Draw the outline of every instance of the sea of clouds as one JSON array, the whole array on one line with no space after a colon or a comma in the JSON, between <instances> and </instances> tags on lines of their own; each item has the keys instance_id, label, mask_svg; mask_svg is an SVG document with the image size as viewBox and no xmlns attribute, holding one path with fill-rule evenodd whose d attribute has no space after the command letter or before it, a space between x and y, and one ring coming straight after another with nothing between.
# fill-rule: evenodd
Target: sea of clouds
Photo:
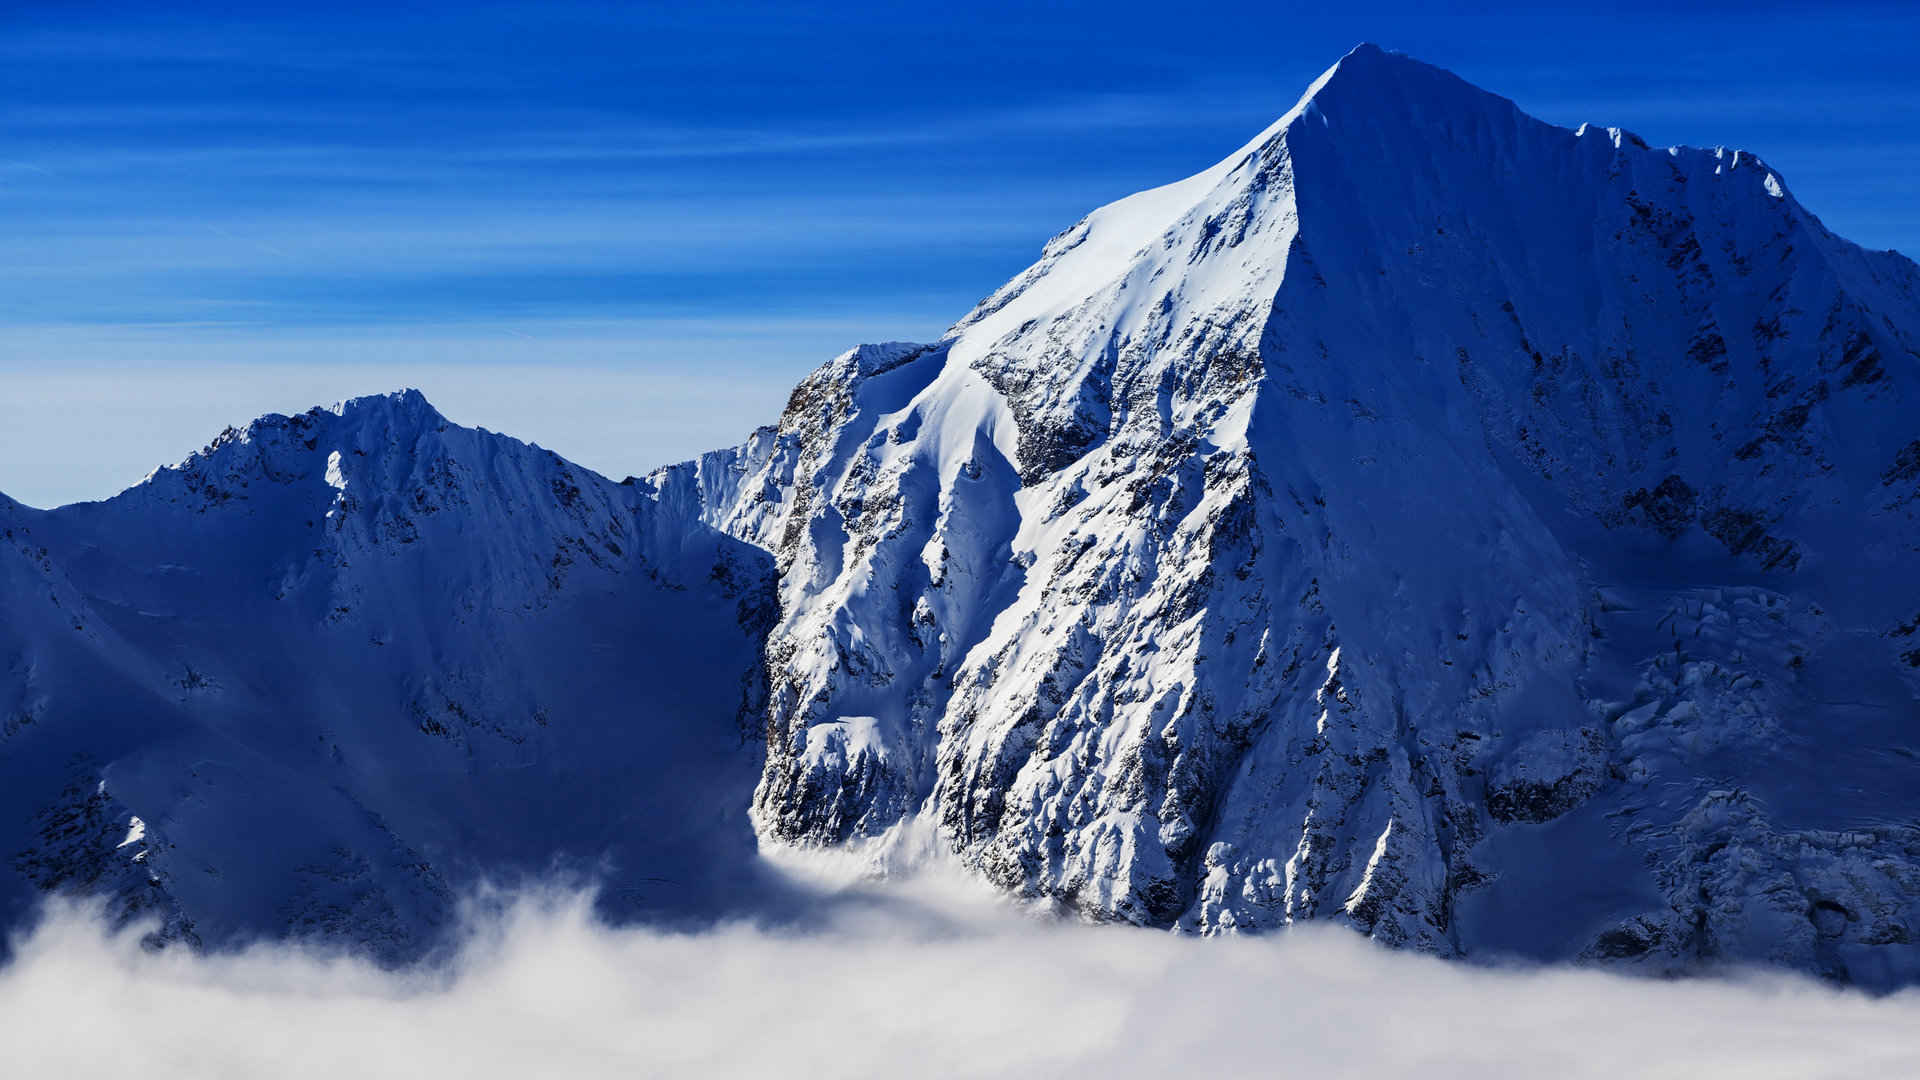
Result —
<instances>
[{"instance_id":1,"label":"sea of clouds","mask_svg":"<svg viewBox=\"0 0 1920 1080\"><path fill-rule=\"evenodd\" d=\"M741 922L692 933L609 927L595 918L589 894L560 890L474 904L463 945L443 963L395 972L312 947L277 943L214 955L142 948L139 928L110 932L86 905L54 904L0 972L0 1059L8 1076L271 1077L783 1077L1075 1076L1184 1078L1207 1076L1741 1078L1920 1076L1920 992L1873 998L1778 974L1665 982L1568 969L1490 970L1388 951L1341 929L1308 930L1268 939L1197 940L1138 929L1070 924L995 900L943 878L924 878L901 885L846 889L803 927Z\"/></svg>"}]
</instances>

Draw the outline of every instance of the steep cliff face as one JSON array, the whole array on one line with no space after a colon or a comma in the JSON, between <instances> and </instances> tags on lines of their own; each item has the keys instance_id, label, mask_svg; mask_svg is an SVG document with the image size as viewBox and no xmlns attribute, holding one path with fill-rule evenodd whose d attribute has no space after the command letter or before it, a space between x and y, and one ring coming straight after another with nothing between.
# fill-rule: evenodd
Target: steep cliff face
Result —
<instances>
[{"instance_id":1,"label":"steep cliff face","mask_svg":"<svg viewBox=\"0 0 1920 1080\"><path fill-rule=\"evenodd\" d=\"M11 921L46 890L104 893L116 915L157 914L168 936L217 944L257 935L315 934L401 959L436 945L464 885L562 869L607 876L610 910L672 917L726 909L728 896L754 884L746 811L759 754L741 738L740 712L758 712L758 647L773 605L767 556L539 448L446 422L414 391L290 417L265 417L111 500L46 512L0 504L0 662L8 673L0 757L0 898Z\"/></svg>"},{"instance_id":2,"label":"steep cliff face","mask_svg":"<svg viewBox=\"0 0 1920 1080\"><path fill-rule=\"evenodd\" d=\"M1323 76L1292 111L1214 169L1095 211L933 346L863 346L805 380L776 428L644 482L664 504L774 552L781 574L779 619L769 641L768 757L753 812L766 841L892 848L925 832L997 883L1103 917L1214 932L1333 918L1384 940L1442 953L1615 958L1664 970L1723 960L1773 960L1876 985L1920 978L1920 630L1920 270L1896 253L1867 253L1827 232L1762 161L1738 151L1651 148L1626 131L1551 127L1439 70L1364 46Z\"/></svg>"}]
</instances>

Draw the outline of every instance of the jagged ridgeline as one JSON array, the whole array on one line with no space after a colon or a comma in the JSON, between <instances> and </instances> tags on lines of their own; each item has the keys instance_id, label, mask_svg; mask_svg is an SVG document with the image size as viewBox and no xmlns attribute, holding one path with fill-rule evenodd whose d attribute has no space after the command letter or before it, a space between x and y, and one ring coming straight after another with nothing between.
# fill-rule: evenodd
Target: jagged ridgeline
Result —
<instances>
[{"instance_id":1,"label":"jagged ridgeline","mask_svg":"<svg viewBox=\"0 0 1920 1080\"><path fill-rule=\"evenodd\" d=\"M447 423L413 393L261 421L111 500L43 512L0 501L0 902L14 921L47 889L104 892L120 914L155 913L182 940L318 932L404 958L430 948L468 883L586 863L624 914L713 915L764 901L753 844L847 846L886 868L934 846L1014 893L1054 898L1093 917L1212 933L1333 920L1385 942L1452 956L1604 960L1659 972L1754 960L1877 987L1920 982L1920 270L1832 236L1752 154L1652 147L1619 129L1553 127L1431 66L1362 46L1318 80L1293 110L1213 169L1094 211L935 344L860 346L804 379L779 422L734 447L618 485L531 446Z\"/></svg>"},{"instance_id":2,"label":"jagged ridgeline","mask_svg":"<svg viewBox=\"0 0 1920 1080\"><path fill-rule=\"evenodd\" d=\"M787 845L860 845L882 862L923 836L1013 892L1057 898L1093 916L1214 933L1333 919L1386 942L1452 955L1606 959L1664 971L1730 961L1775 962L1875 986L1920 979L1920 270L1897 253L1864 251L1828 232L1765 162L1743 151L1654 148L1624 130L1552 127L1442 71L1366 46L1339 62L1278 122L1211 170L1094 211L935 344L862 346L804 380L776 428L646 480L661 503L775 553L780 615L768 642L767 762L753 805L762 838Z\"/></svg>"}]
</instances>

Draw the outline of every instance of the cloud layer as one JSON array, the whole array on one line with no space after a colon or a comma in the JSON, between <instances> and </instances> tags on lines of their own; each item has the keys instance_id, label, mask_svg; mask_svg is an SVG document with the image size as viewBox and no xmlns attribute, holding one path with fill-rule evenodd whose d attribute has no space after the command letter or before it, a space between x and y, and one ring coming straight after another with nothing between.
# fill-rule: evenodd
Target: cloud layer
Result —
<instances>
[{"instance_id":1,"label":"cloud layer","mask_svg":"<svg viewBox=\"0 0 1920 1080\"><path fill-rule=\"evenodd\" d=\"M1197 941L1132 929L1063 925L942 884L845 893L805 932L738 925L690 935L610 928L593 921L585 897L561 893L475 907L467 945L446 966L398 973L288 945L217 956L142 951L134 933L109 934L83 908L56 906L0 976L0 1046L19 1075L138 1075L149 1080L177 1077L872 1076L1090 1076L1613 1077L1738 1078L1920 1075L1920 993L1874 999L1776 975L1663 983L1571 970L1489 971L1381 950L1343 931L1302 931L1281 939Z\"/></svg>"}]
</instances>

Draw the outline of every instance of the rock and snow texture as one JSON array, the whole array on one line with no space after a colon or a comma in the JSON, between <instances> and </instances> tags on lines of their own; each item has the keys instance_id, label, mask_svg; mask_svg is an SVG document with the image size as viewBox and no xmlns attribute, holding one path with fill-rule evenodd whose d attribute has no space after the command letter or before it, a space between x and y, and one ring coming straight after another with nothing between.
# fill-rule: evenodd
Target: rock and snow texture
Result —
<instances>
[{"instance_id":1,"label":"rock and snow texture","mask_svg":"<svg viewBox=\"0 0 1920 1080\"><path fill-rule=\"evenodd\" d=\"M534 446L446 422L417 392L256 422L110 500L42 512L0 501L0 913L14 926L44 890L103 893L113 914L158 916L164 937L217 944L256 936L317 935L398 960L437 946L465 886L561 871L605 880L604 903L618 915L698 916L758 887L747 808L760 760L756 742L741 738L742 711L759 712L759 647L772 611L772 564L765 554Z\"/></svg>"},{"instance_id":2,"label":"rock and snow texture","mask_svg":"<svg viewBox=\"0 0 1920 1080\"><path fill-rule=\"evenodd\" d=\"M936 344L862 346L803 381L776 428L643 481L665 507L774 552L780 574L778 619L768 642L767 758L752 809L764 841L888 849L927 832L994 882L1105 917L1211 933L1337 919L1381 940L1451 955L1603 958L1666 971L1742 960L1781 963L1873 986L1920 979L1920 269L1899 254L1866 252L1830 234L1763 161L1741 151L1655 148L1619 129L1553 127L1435 68L1363 45L1319 79L1292 111L1214 169L1094 211Z\"/></svg>"}]
</instances>

